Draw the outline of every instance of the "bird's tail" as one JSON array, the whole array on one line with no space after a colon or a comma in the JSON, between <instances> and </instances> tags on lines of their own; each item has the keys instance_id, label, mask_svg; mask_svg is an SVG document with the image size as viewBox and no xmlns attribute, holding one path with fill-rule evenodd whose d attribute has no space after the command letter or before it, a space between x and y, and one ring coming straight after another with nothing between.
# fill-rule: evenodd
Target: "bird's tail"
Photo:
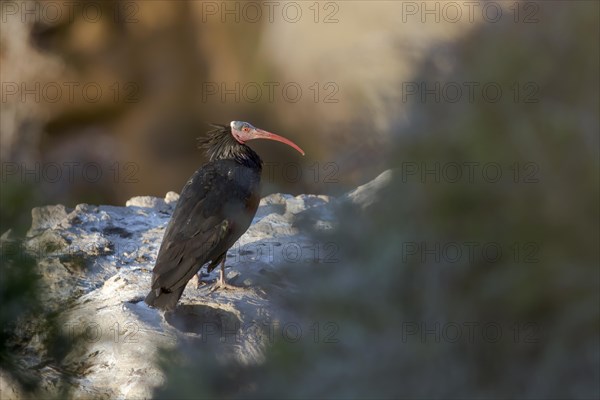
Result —
<instances>
[{"instance_id":1,"label":"bird's tail","mask_svg":"<svg viewBox=\"0 0 600 400\"><path fill-rule=\"evenodd\" d=\"M174 310L176 305L182 294L185 288L185 285L170 292L163 291L159 289L151 290L145 299L145 301L149 306L160 309L165 311Z\"/></svg>"}]
</instances>

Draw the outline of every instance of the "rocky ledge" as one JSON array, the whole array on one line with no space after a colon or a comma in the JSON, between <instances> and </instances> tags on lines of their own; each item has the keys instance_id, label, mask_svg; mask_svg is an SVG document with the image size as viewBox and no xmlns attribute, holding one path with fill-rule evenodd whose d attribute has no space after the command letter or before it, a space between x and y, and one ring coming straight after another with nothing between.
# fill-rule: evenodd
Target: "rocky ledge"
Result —
<instances>
[{"instance_id":1,"label":"rocky ledge","mask_svg":"<svg viewBox=\"0 0 600 400\"><path fill-rule=\"evenodd\" d=\"M73 210L59 204L32 209L32 224L25 241L26 252L35 257L42 284L41 294L48 311L61 311L61 326L64 334L85 344L80 350L71 352L66 361L77 378L71 381L74 397L150 398L154 389L165 380L156 363L158 349L172 347L181 342L193 342L198 346L220 346L218 354L225 359L231 357L242 363L261 363L266 345L261 322L277 323L281 317L274 293L288 288L282 279L270 279L282 265L301 268L308 263L326 262L336 255L323 243L316 243L310 232L330 229L333 225L334 208L340 203L349 202L364 208L371 204L379 189L388 183L391 173L387 171L371 182L339 198L320 195L299 195L273 194L262 199L252 225L228 253L226 268L227 280L240 289L210 291L213 282L217 279L218 269L188 284L175 312L163 313L149 307L142 301L150 287L151 273L165 229L178 198L177 193L169 192L164 198L136 197L128 200L125 207L79 204ZM55 394L60 372L44 364L47 350L31 331L33 338L24 346L22 363L25 368L39 372L44 390ZM1 395L3 399L22 397L6 373L0 371ZM10 243L10 234L4 234L3 247Z\"/></svg>"}]
</instances>

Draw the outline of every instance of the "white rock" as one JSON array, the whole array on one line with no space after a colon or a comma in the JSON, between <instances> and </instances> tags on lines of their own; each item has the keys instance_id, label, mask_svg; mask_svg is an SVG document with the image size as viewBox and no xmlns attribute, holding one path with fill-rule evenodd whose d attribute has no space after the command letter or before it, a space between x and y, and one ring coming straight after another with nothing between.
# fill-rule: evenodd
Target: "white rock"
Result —
<instances>
[{"instance_id":1,"label":"white rock","mask_svg":"<svg viewBox=\"0 0 600 400\"><path fill-rule=\"evenodd\" d=\"M164 377L154 362L159 347L170 347L181 341L192 342L197 346L218 346L222 358L233 358L244 363L261 363L267 344L255 321L275 321L278 317L278 308L255 283L269 286L265 279L284 264L304 265L308 262L315 262L315 244L298 226L310 226L314 229L331 229L333 208L338 203L327 196L273 194L262 199L252 225L228 253L226 274L232 284L244 287L239 290L209 293L210 284L197 288L193 281L189 283L175 311L165 314L146 306L143 300L150 288L151 273L166 226L179 196L169 191L164 199L147 196L135 197L126 202L126 207L79 205L72 211L60 205L39 207L32 211L33 221L25 246L37 259L43 286L42 295L49 310L64 310L64 332L68 335L83 335L83 348L73 350L67 359L75 367L84 361L89 365L74 383L75 398L94 395L120 399L133 398L150 398L154 388L163 382ZM371 192L385 183L379 176L375 185L365 185L345 196L360 204L371 204L374 200ZM29 357L43 362L43 340L30 344L28 351L37 351L40 357ZM216 269L203 280L215 281L219 273ZM40 368L41 375L56 373L46 368ZM286 290L278 285L274 290Z\"/></svg>"}]
</instances>

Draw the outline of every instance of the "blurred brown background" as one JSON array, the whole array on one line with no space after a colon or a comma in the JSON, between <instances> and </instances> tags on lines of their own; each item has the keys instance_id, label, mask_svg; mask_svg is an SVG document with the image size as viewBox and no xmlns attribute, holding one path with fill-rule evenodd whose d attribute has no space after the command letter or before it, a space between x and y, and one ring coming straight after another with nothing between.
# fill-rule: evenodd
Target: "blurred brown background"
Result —
<instances>
[{"instance_id":1,"label":"blurred brown background","mask_svg":"<svg viewBox=\"0 0 600 400\"><path fill-rule=\"evenodd\" d=\"M205 161L194 140L205 132L210 122L224 123L241 119L290 138L306 149L306 158L275 143L252 143L265 162L264 194L273 192L338 194L367 181L383 170L391 134L408 117L401 99L402 82L410 80L425 54L457 39L484 21L478 13L470 22L466 15L458 21L421 15L401 2L208 2L194 1L56 2L2 2L2 28L0 46L2 93L1 149L4 216L11 220L11 204L26 206L57 203L73 206L82 202L120 205L134 195L163 196L169 190L179 191L189 176ZM449 61L440 52L440 66Z\"/></svg>"}]
</instances>

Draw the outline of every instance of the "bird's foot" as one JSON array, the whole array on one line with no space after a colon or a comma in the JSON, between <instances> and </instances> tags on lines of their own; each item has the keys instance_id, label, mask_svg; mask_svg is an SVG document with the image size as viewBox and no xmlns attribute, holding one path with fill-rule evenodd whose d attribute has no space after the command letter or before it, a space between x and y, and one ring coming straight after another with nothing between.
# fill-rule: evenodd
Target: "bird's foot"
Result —
<instances>
[{"instance_id":1,"label":"bird's foot","mask_svg":"<svg viewBox=\"0 0 600 400\"><path fill-rule=\"evenodd\" d=\"M240 287L230 284L225 281L217 280L213 286L209 291L209 293L212 293L217 290L238 290L241 288Z\"/></svg>"},{"instance_id":2,"label":"bird's foot","mask_svg":"<svg viewBox=\"0 0 600 400\"><path fill-rule=\"evenodd\" d=\"M194 280L196 289L198 289L208 284L208 282L204 281L203 278L209 275L204 273L200 271L192 278Z\"/></svg>"},{"instance_id":3,"label":"bird's foot","mask_svg":"<svg viewBox=\"0 0 600 400\"><path fill-rule=\"evenodd\" d=\"M226 279L225 266L225 259L222 260L220 270L219 277L214 286L210 289L209 293L211 293L217 290L218 289L239 290L240 288L236 286L228 284Z\"/></svg>"}]
</instances>

